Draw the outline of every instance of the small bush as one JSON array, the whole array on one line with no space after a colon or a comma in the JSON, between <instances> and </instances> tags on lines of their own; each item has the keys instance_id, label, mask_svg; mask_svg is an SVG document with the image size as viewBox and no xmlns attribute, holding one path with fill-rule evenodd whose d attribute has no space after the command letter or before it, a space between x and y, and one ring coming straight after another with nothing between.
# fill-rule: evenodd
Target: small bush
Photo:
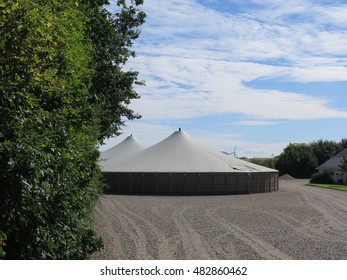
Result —
<instances>
[{"instance_id":1,"label":"small bush","mask_svg":"<svg viewBox=\"0 0 347 280\"><path fill-rule=\"evenodd\" d=\"M7 239L6 235L0 230L0 260L4 259L5 255L5 253L3 249L3 248L6 244L5 242Z\"/></svg>"},{"instance_id":2,"label":"small bush","mask_svg":"<svg viewBox=\"0 0 347 280\"><path fill-rule=\"evenodd\" d=\"M327 184L332 184L334 183L330 176L326 173L316 173L314 174L313 174L310 180L310 183Z\"/></svg>"}]
</instances>

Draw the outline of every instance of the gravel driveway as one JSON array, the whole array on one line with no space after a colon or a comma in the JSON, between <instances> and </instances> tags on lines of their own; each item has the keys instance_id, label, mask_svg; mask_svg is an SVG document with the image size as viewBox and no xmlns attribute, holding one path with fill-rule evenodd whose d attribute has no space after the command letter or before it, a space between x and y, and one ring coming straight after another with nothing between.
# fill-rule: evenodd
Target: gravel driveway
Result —
<instances>
[{"instance_id":1,"label":"gravel driveway","mask_svg":"<svg viewBox=\"0 0 347 280\"><path fill-rule=\"evenodd\" d=\"M226 196L141 196L103 195L94 213L94 227L104 241L105 248L91 257L95 259L248 259L347 259L347 192L324 189L305 186L306 180L281 180L279 191L274 193Z\"/></svg>"}]
</instances>

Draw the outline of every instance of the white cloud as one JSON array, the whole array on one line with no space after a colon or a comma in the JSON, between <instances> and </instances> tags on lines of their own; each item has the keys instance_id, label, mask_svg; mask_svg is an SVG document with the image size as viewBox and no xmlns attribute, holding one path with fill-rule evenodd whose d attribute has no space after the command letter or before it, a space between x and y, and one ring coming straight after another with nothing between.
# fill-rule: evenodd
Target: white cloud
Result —
<instances>
[{"instance_id":1,"label":"white cloud","mask_svg":"<svg viewBox=\"0 0 347 280\"><path fill-rule=\"evenodd\" d=\"M319 6L312 6L312 3L299 1L279 1L274 5L267 6L262 10L258 9L251 14L240 14L236 15L223 13L208 9L192 1L148 1L145 5L148 15L148 21L144 26L141 39L142 43L136 47L138 51L168 55L177 55L187 57L195 57L203 55L207 57L219 56L224 59L231 59L235 61L246 60L280 59L295 60L301 56L306 56L312 53L330 54L335 53L346 53L346 30L322 30L321 26L309 21L292 22L280 22L276 13L280 16L288 15L295 12L301 14L304 19L309 15L309 19L314 17L318 19L322 18L314 15L318 12L322 13L326 10ZM275 21L270 20L275 17Z\"/></svg>"},{"instance_id":2,"label":"white cloud","mask_svg":"<svg viewBox=\"0 0 347 280\"><path fill-rule=\"evenodd\" d=\"M283 92L275 89L263 90L247 87L245 83L258 79L263 79L269 81L273 79L301 83L347 81L347 40L346 17L347 5L323 5L321 1L297 0L290 1L270 0L229 1L244 5L253 2L254 6L241 13L236 14L210 9L193 0L176 0L168 1L151 0L145 2L144 10L147 14L147 21L142 27L142 34L134 46L139 57L130 61L128 66L140 72L140 78L146 80L146 86L138 89L143 98L133 101L131 107L143 116L143 122L129 123L125 131L137 131L149 144L155 137L158 141L177 128L158 124L163 120L186 120L209 115L240 114L245 120L239 123L246 126L257 125L272 125L283 119L294 120L310 120L328 118L347 118L347 112L334 108L327 93L325 97L316 96L314 92L307 94L295 92ZM250 146L263 154L269 151L277 152L284 144L259 145L251 142L234 141L245 154ZM236 137L221 135L219 140L221 149L225 142ZM211 137L204 135L208 139L216 138L215 132ZM153 133L147 137L149 127Z\"/></svg>"},{"instance_id":3,"label":"white cloud","mask_svg":"<svg viewBox=\"0 0 347 280\"><path fill-rule=\"evenodd\" d=\"M317 21L324 24L331 24L336 26L340 26L344 29L347 23L346 13L347 15L347 4L342 4L344 5L334 6L325 5L323 6L318 6L313 9L312 13L314 13Z\"/></svg>"},{"instance_id":4,"label":"white cloud","mask_svg":"<svg viewBox=\"0 0 347 280\"><path fill-rule=\"evenodd\" d=\"M182 119L221 113L236 113L255 118L278 119L298 119L347 118L347 113L332 109L327 99L291 92L281 92L277 90L257 90L245 87L244 82L262 78L266 79L279 78L285 81L304 82L327 81L347 81L347 64L345 59L334 58L333 55L347 54L347 34L343 31L330 31L319 30L316 25L305 22L291 25L268 21L247 15L235 15L218 12L202 6L193 1L180 0L174 1L153 1L144 2L149 19L144 26L140 41L136 48L139 56L131 62L131 67L139 71L147 84L146 88L140 88L142 98L132 106L147 119ZM266 7L275 7L278 14L293 13L305 13L312 4L308 1L260 1L266 5L263 12L267 11ZM284 65L279 64L267 65L273 61L275 62L283 60ZM259 17L263 16L261 11Z\"/></svg>"},{"instance_id":5,"label":"white cloud","mask_svg":"<svg viewBox=\"0 0 347 280\"><path fill-rule=\"evenodd\" d=\"M247 62L229 62L214 60L170 57L166 56L156 57L145 57L141 56L135 64L147 81L147 87L141 89L142 95L141 99L133 102L133 107L147 119L183 119L197 117L206 115L236 113L256 118L269 119L287 119L296 120L330 118L347 118L347 113L330 108L328 100L293 92L283 92L276 90L258 90L246 87L243 83L251 80L270 76L286 78L296 81L327 81L345 79L347 72L343 67L313 67L309 68L277 67Z\"/></svg>"},{"instance_id":6,"label":"white cloud","mask_svg":"<svg viewBox=\"0 0 347 280\"><path fill-rule=\"evenodd\" d=\"M346 81L347 73L347 67L335 66L318 66L314 67L293 67L287 70L286 73L283 73L283 77L286 74L287 78L291 78L292 81L307 82L327 82Z\"/></svg>"},{"instance_id":7,"label":"white cloud","mask_svg":"<svg viewBox=\"0 0 347 280\"><path fill-rule=\"evenodd\" d=\"M240 121L232 123L230 124L233 125L250 126L268 126L277 124L277 122L267 121L260 121L254 120L251 120L247 121Z\"/></svg>"}]
</instances>

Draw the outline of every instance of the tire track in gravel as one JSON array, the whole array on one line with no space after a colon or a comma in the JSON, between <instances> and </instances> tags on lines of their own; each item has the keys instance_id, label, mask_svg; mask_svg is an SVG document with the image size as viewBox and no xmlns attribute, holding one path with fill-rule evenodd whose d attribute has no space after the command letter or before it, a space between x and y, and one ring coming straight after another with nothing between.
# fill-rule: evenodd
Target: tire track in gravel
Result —
<instances>
[{"instance_id":1,"label":"tire track in gravel","mask_svg":"<svg viewBox=\"0 0 347 280\"><path fill-rule=\"evenodd\" d=\"M123 241L122 244L122 248L125 248L124 252L128 252L125 257L116 257L122 259L122 258L127 259L129 258L134 259L148 259L146 247L146 237L139 226L138 226L134 220L128 218L127 215L121 212L121 208L115 206L115 201L111 201L107 200L105 205L110 211L113 217L117 217L119 222L120 223L115 225L116 229L112 232L107 233L114 235L120 229L122 230L122 234L120 235Z\"/></svg>"},{"instance_id":2,"label":"tire track in gravel","mask_svg":"<svg viewBox=\"0 0 347 280\"><path fill-rule=\"evenodd\" d=\"M162 219L164 214L166 218L166 223L170 225L165 227L165 231L170 233L167 241L170 247L170 250L172 257L173 255L172 259L185 259L186 257L183 246L183 243L181 239L181 235L178 228L176 227L174 222L170 218L172 214L172 212L171 208L155 207L157 206L153 207L152 206L152 211L153 215L157 217L158 219ZM165 212L169 212L170 214L169 215Z\"/></svg>"},{"instance_id":3,"label":"tire track in gravel","mask_svg":"<svg viewBox=\"0 0 347 280\"><path fill-rule=\"evenodd\" d=\"M310 190L306 190L317 199L321 201L326 203L327 206L334 212L342 217L347 217L347 196L344 196L345 200L340 200L340 198L335 196L329 196L329 198L326 194L314 191L315 190L308 189ZM335 192L334 189L333 192Z\"/></svg>"},{"instance_id":4,"label":"tire track in gravel","mask_svg":"<svg viewBox=\"0 0 347 280\"><path fill-rule=\"evenodd\" d=\"M232 196L166 197L136 196L118 196L108 195L102 196L94 212L96 230L103 239L106 247L91 257L95 259L292 259L345 259L347 245L347 193L305 186L305 181L296 180L292 182L281 182L280 191L270 194L263 194Z\"/></svg>"},{"instance_id":5,"label":"tire track in gravel","mask_svg":"<svg viewBox=\"0 0 347 280\"><path fill-rule=\"evenodd\" d=\"M168 240L164 233L156 226L147 219L128 209L122 204L118 201L115 200L114 203L117 204L118 208L122 210L125 214L126 220L130 223L136 224L137 229L143 233L139 242L143 243L147 243L152 240L152 246L155 242L158 248L151 248L150 251L154 251L154 254L149 254L151 258L158 259L168 259L172 258L172 256ZM147 215L150 213L146 213Z\"/></svg>"},{"instance_id":6,"label":"tire track in gravel","mask_svg":"<svg viewBox=\"0 0 347 280\"><path fill-rule=\"evenodd\" d=\"M219 233L219 235L215 236L211 241L212 246L214 246L218 256L223 259L261 259L261 256L254 251L251 252L251 254L246 254L244 249L240 249L245 246L249 247L249 245L244 242L242 242L242 240L235 238L235 235L229 231L225 231L225 229L223 229L222 233ZM234 244L238 242L237 246ZM241 255L240 250L242 250L242 254Z\"/></svg>"},{"instance_id":7,"label":"tire track in gravel","mask_svg":"<svg viewBox=\"0 0 347 280\"><path fill-rule=\"evenodd\" d=\"M218 211L225 209L227 207L218 207L209 209L205 212L209 217L220 224L220 226L224 228L234 236L235 238L240 240L246 244L254 251L264 259L285 259L287 260L291 258L286 254L278 249L274 247L269 243L261 239L249 232L243 229L239 226L231 223L226 220L218 215Z\"/></svg>"},{"instance_id":8,"label":"tire track in gravel","mask_svg":"<svg viewBox=\"0 0 347 280\"><path fill-rule=\"evenodd\" d=\"M311 189L314 187L308 187L305 191L314 197L321 200L326 202L329 206L333 206L334 210L339 210L340 214L341 210L345 213L347 213L347 197L344 192L335 190L329 190L321 188ZM337 196L337 194L339 194L342 196Z\"/></svg>"},{"instance_id":9,"label":"tire track in gravel","mask_svg":"<svg viewBox=\"0 0 347 280\"><path fill-rule=\"evenodd\" d=\"M305 202L305 205L310 207L319 213L322 217L319 222L319 223L315 225L317 230L319 229L327 235L329 239L333 236L335 240L347 244L347 194L346 192L322 188L317 187L307 186L306 183L298 182L290 183L285 187L298 189ZM312 229L314 228L312 224Z\"/></svg>"},{"instance_id":10,"label":"tire track in gravel","mask_svg":"<svg viewBox=\"0 0 347 280\"><path fill-rule=\"evenodd\" d=\"M306 193L302 192L307 204L309 205L324 216L325 220L329 223L331 227L335 228L337 227L341 229L346 229L347 219L347 211L346 207L339 205L335 205L335 199L331 198L330 199L319 193L312 190L306 190Z\"/></svg>"},{"instance_id":11,"label":"tire track in gravel","mask_svg":"<svg viewBox=\"0 0 347 280\"><path fill-rule=\"evenodd\" d=\"M194 228L187 220L184 216L184 212L189 211L189 208L181 208L179 209L175 209L172 213L171 217L176 226L181 237L181 241L183 246L183 249L187 259L209 259L214 258L214 254L212 252L214 251L211 247L204 239Z\"/></svg>"},{"instance_id":12,"label":"tire track in gravel","mask_svg":"<svg viewBox=\"0 0 347 280\"><path fill-rule=\"evenodd\" d=\"M295 193L294 196L297 202L298 202L298 206L302 206L306 205L306 200L301 193Z\"/></svg>"},{"instance_id":13,"label":"tire track in gravel","mask_svg":"<svg viewBox=\"0 0 347 280\"><path fill-rule=\"evenodd\" d=\"M309 186L305 183L298 181L300 182L293 182L286 184L286 188L290 189L293 188L300 192L305 204L310 202L313 199L319 199L326 202L329 206L334 207L333 211L338 210L337 214L341 213L341 209L346 215L347 211L347 193L342 191L328 189L324 188ZM341 216L345 216L343 213Z\"/></svg>"},{"instance_id":14,"label":"tire track in gravel","mask_svg":"<svg viewBox=\"0 0 347 280\"><path fill-rule=\"evenodd\" d=\"M94 258L98 259L101 256L107 259L113 259L117 257L114 254L114 249L112 248L117 248L117 254L124 256L126 255L122 248L122 245L118 236L119 235L114 234L114 226L118 224L117 218L115 222L115 217L111 215L108 216L107 213L104 212L105 207L101 203L95 210L94 217L94 223L98 234L102 239L104 243L104 248L94 254ZM104 229L112 229L112 231L106 230Z\"/></svg>"},{"instance_id":15,"label":"tire track in gravel","mask_svg":"<svg viewBox=\"0 0 347 280\"><path fill-rule=\"evenodd\" d=\"M336 234L336 231L329 229L325 227L318 227L320 228L310 226L307 222L299 220L289 215L279 211L257 210L260 213L269 215L273 217L278 220L292 229L296 234L305 236L308 238L312 238L319 239L324 241L330 238L331 234ZM347 240L339 235L336 235L336 239L341 242L347 244Z\"/></svg>"}]
</instances>

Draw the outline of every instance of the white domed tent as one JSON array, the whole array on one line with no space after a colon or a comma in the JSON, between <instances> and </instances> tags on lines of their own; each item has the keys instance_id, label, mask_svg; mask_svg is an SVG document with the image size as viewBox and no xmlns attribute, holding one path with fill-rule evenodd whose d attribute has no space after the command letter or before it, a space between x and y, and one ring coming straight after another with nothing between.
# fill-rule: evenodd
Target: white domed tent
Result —
<instances>
[{"instance_id":1,"label":"white domed tent","mask_svg":"<svg viewBox=\"0 0 347 280\"><path fill-rule=\"evenodd\" d=\"M145 147L132 135L130 135L120 143L116 145L111 148L106 150L100 154L100 162L101 168L103 172L108 172L113 170L112 167L118 162L131 155L144 149Z\"/></svg>"},{"instance_id":2,"label":"white domed tent","mask_svg":"<svg viewBox=\"0 0 347 280\"><path fill-rule=\"evenodd\" d=\"M138 152L120 161L116 162L111 166L104 170L105 179L110 187L108 191L114 193L143 194L237 194L246 193L269 192L278 190L278 171L244 161L224 154L211 151L194 140L186 133L182 131L177 131L162 141L148 148Z\"/></svg>"}]
</instances>

